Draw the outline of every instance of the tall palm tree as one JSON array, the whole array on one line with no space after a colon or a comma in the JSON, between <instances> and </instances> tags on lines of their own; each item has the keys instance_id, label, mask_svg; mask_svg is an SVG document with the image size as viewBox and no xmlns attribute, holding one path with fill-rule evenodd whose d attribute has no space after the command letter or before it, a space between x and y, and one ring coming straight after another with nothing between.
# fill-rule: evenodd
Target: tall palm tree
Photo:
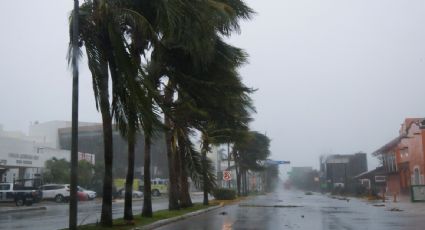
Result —
<instances>
[{"instance_id":1,"label":"tall palm tree","mask_svg":"<svg viewBox=\"0 0 425 230\"><path fill-rule=\"evenodd\" d=\"M139 31L145 31L145 28L149 28L148 23L144 17L136 12L123 6L121 1L96 0L94 1L86 1L80 6L79 25L80 29L78 32L80 44L85 46L85 50L88 58L88 65L92 75L94 92L96 103L96 107L100 110L102 117L104 152L105 171L103 187L101 222L101 226L112 226L112 168L113 160L112 131L113 133L112 123L113 115L112 110L119 94L116 92L121 92L123 87L128 86L134 85L134 63L136 63L128 53L126 33L129 28ZM112 83L112 107L110 102L109 87L109 77L111 77ZM121 82L125 79L129 83L123 86ZM71 26L71 34L74 32Z\"/></svg>"},{"instance_id":2,"label":"tall palm tree","mask_svg":"<svg viewBox=\"0 0 425 230\"><path fill-rule=\"evenodd\" d=\"M69 229L73 230L77 229L77 214L78 210L77 205L77 196L78 174L78 49L78 35L79 27L78 29L79 6L79 0L74 0L74 7L72 15L72 27L74 32L71 36L70 48L71 54L67 57L71 60L73 75L72 98L72 126L71 165L71 182L70 201L69 224Z\"/></svg>"}]
</instances>

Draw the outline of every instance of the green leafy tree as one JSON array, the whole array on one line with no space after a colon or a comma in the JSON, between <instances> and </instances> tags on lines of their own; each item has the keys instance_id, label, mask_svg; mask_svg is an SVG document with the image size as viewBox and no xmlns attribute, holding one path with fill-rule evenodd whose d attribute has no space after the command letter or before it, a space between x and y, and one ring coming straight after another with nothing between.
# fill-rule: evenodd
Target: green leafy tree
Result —
<instances>
[{"instance_id":1,"label":"green leafy tree","mask_svg":"<svg viewBox=\"0 0 425 230\"><path fill-rule=\"evenodd\" d=\"M43 179L44 183L69 183L70 177L70 163L64 159L58 159L54 157L51 159L46 161L45 164L45 168L43 174Z\"/></svg>"},{"instance_id":2,"label":"green leafy tree","mask_svg":"<svg viewBox=\"0 0 425 230\"><path fill-rule=\"evenodd\" d=\"M84 160L80 160L78 164L78 177L79 185L85 188L92 188L95 174L95 166L93 165L89 162Z\"/></svg>"},{"instance_id":3,"label":"green leafy tree","mask_svg":"<svg viewBox=\"0 0 425 230\"><path fill-rule=\"evenodd\" d=\"M242 182L243 187L241 192L245 195L247 195L247 174L246 176L248 170L257 171L264 170L263 161L267 159L270 154L270 139L265 135L255 131L248 131L235 143L234 148L234 152L236 164L239 170L237 177L238 181L238 195L240 195L240 183Z\"/></svg>"}]
</instances>

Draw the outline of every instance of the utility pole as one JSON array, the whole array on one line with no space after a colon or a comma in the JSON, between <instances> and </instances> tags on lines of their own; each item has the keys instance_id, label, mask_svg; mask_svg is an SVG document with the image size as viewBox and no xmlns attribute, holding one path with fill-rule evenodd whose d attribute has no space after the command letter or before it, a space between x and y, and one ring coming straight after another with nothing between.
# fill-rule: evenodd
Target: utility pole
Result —
<instances>
[{"instance_id":1,"label":"utility pole","mask_svg":"<svg viewBox=\"0 0 425 230\"><path fill-rule=\"evenodd\" d=\"M79 30L78 26L79 8L79 0L74 0L74 7L72 19L72 26L73 30L72 37L72 69L73 73L72 96L72 121L71 154L71 169L70 192L69 215L69 230L77 230L77 196L78 174L78 79L78 65L77 61L78 49L78 42Z\"/></svg>"}]
</instances>

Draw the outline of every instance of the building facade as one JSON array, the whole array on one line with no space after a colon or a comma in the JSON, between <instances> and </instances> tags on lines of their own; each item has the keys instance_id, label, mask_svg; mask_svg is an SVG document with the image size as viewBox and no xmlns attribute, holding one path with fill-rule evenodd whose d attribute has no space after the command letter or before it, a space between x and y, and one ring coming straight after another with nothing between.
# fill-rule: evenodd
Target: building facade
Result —
<instances>
[{"instance_id":1,"label":"building facade","mask_svg":"<svg viewBox=\"0 0 425 230\"><path fill-rule=\"evenodd\" d=\"M380 159L385 171L387 179L387 185L386 190L389 195L410 195L410 189L411 185L424 185L425 157L425 119L421 118L406 118L404 122L401 125L399 132L399 136L384 145L372 154Z\"/></svg>"},{"instance_id":2,"label":"building facade","mask_svg":"<svg viewBox=\"0 0 425 230\"><path fill-rule=\"evenodd\" d=\"M16 179L31 179L39 177L46 161L54 157L61 159L63 158L69 160L70 156L70 152L66 150L63 150L40 146L33 142L25 139L16 138L10 137L0 136L0 182L12 182Z\"/></svg>"},{"instance_id":3,"label":"building facade","mask_svg":"<svg viewBox=\"0 0 425 230\"><path fill-rule=\"evenodd\" d=\"M323 188L333 189L337 187L343 187L348 188L356 183L354 177L364 172L368 172L367 163L367 157L366 153L360 153L362 152L348 155L330 155L321 159L320 166L321 183Z\"/></svg>"},{"instance_id":4,"label":"building facade","mask_svg":"<svg viewBox=\"0 0 425 230\"><path fill-rule=\"evenodd\" d=\"M101 124L95 124L97 125L81 126L79 127L78 140L78 147L80 152L90 153L95 155L96 161L103 163L104 159L103 130ZM151 178L168 178L168 166L164 137L160 134L152 140L151 153ZM127 171L128 145L126 140L121 135L115 128L113 134L113 174L115 178L125 178ZM138 133L136 137L135 156L135 177L141 179L143 175L144 143L144 137L142 133ZM71 128L60 128L58 131L58 141L60 149L71 150Z\"/></svg>"}]
</instances>

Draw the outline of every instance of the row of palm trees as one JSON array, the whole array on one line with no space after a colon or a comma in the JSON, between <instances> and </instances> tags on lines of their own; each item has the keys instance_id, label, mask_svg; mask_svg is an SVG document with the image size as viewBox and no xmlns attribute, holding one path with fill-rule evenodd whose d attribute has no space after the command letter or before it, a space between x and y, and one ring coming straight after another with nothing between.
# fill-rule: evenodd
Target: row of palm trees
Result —
<instances>
[{"instance_id":1,"label":"row of palm trees","mask_svg":"<svg viewBox=\"0 0 425 230\"><path fill-rule=\"evenodd\" d=\"M128 167L126 183L124 219L129 221L133 220L132 205L132 188L133 184L136 132L144 132L144 199L142 216L152 217L152 210L150 176L150 161L151 139L156 135L164 135L169 169L169 210L192 206L188 181L189 176L204 192L204 204L208 204L208 195L216 183L211 162L206 158L212 144L234 143L248 131L248 123L254 110L249 94L254 91L242 83L237 69L246 62L247 55L244 51L225 42L225 38L240 29L240 20L249 19L254 12L241 0L85 0L70 17L71 25L70 30L71 44L69 57L74 58L82 52L75 49L77 44L79 49L84 48L92 78L96 107L102 114L105 170L101 218L101 226L112 227L112 181L113 149L112 135L114 123L128 142ZM194 143L195 135L201 138L201 150L197 151ZM72 64L74 70L78 67Z\"/></svg>"}]
</instances>

